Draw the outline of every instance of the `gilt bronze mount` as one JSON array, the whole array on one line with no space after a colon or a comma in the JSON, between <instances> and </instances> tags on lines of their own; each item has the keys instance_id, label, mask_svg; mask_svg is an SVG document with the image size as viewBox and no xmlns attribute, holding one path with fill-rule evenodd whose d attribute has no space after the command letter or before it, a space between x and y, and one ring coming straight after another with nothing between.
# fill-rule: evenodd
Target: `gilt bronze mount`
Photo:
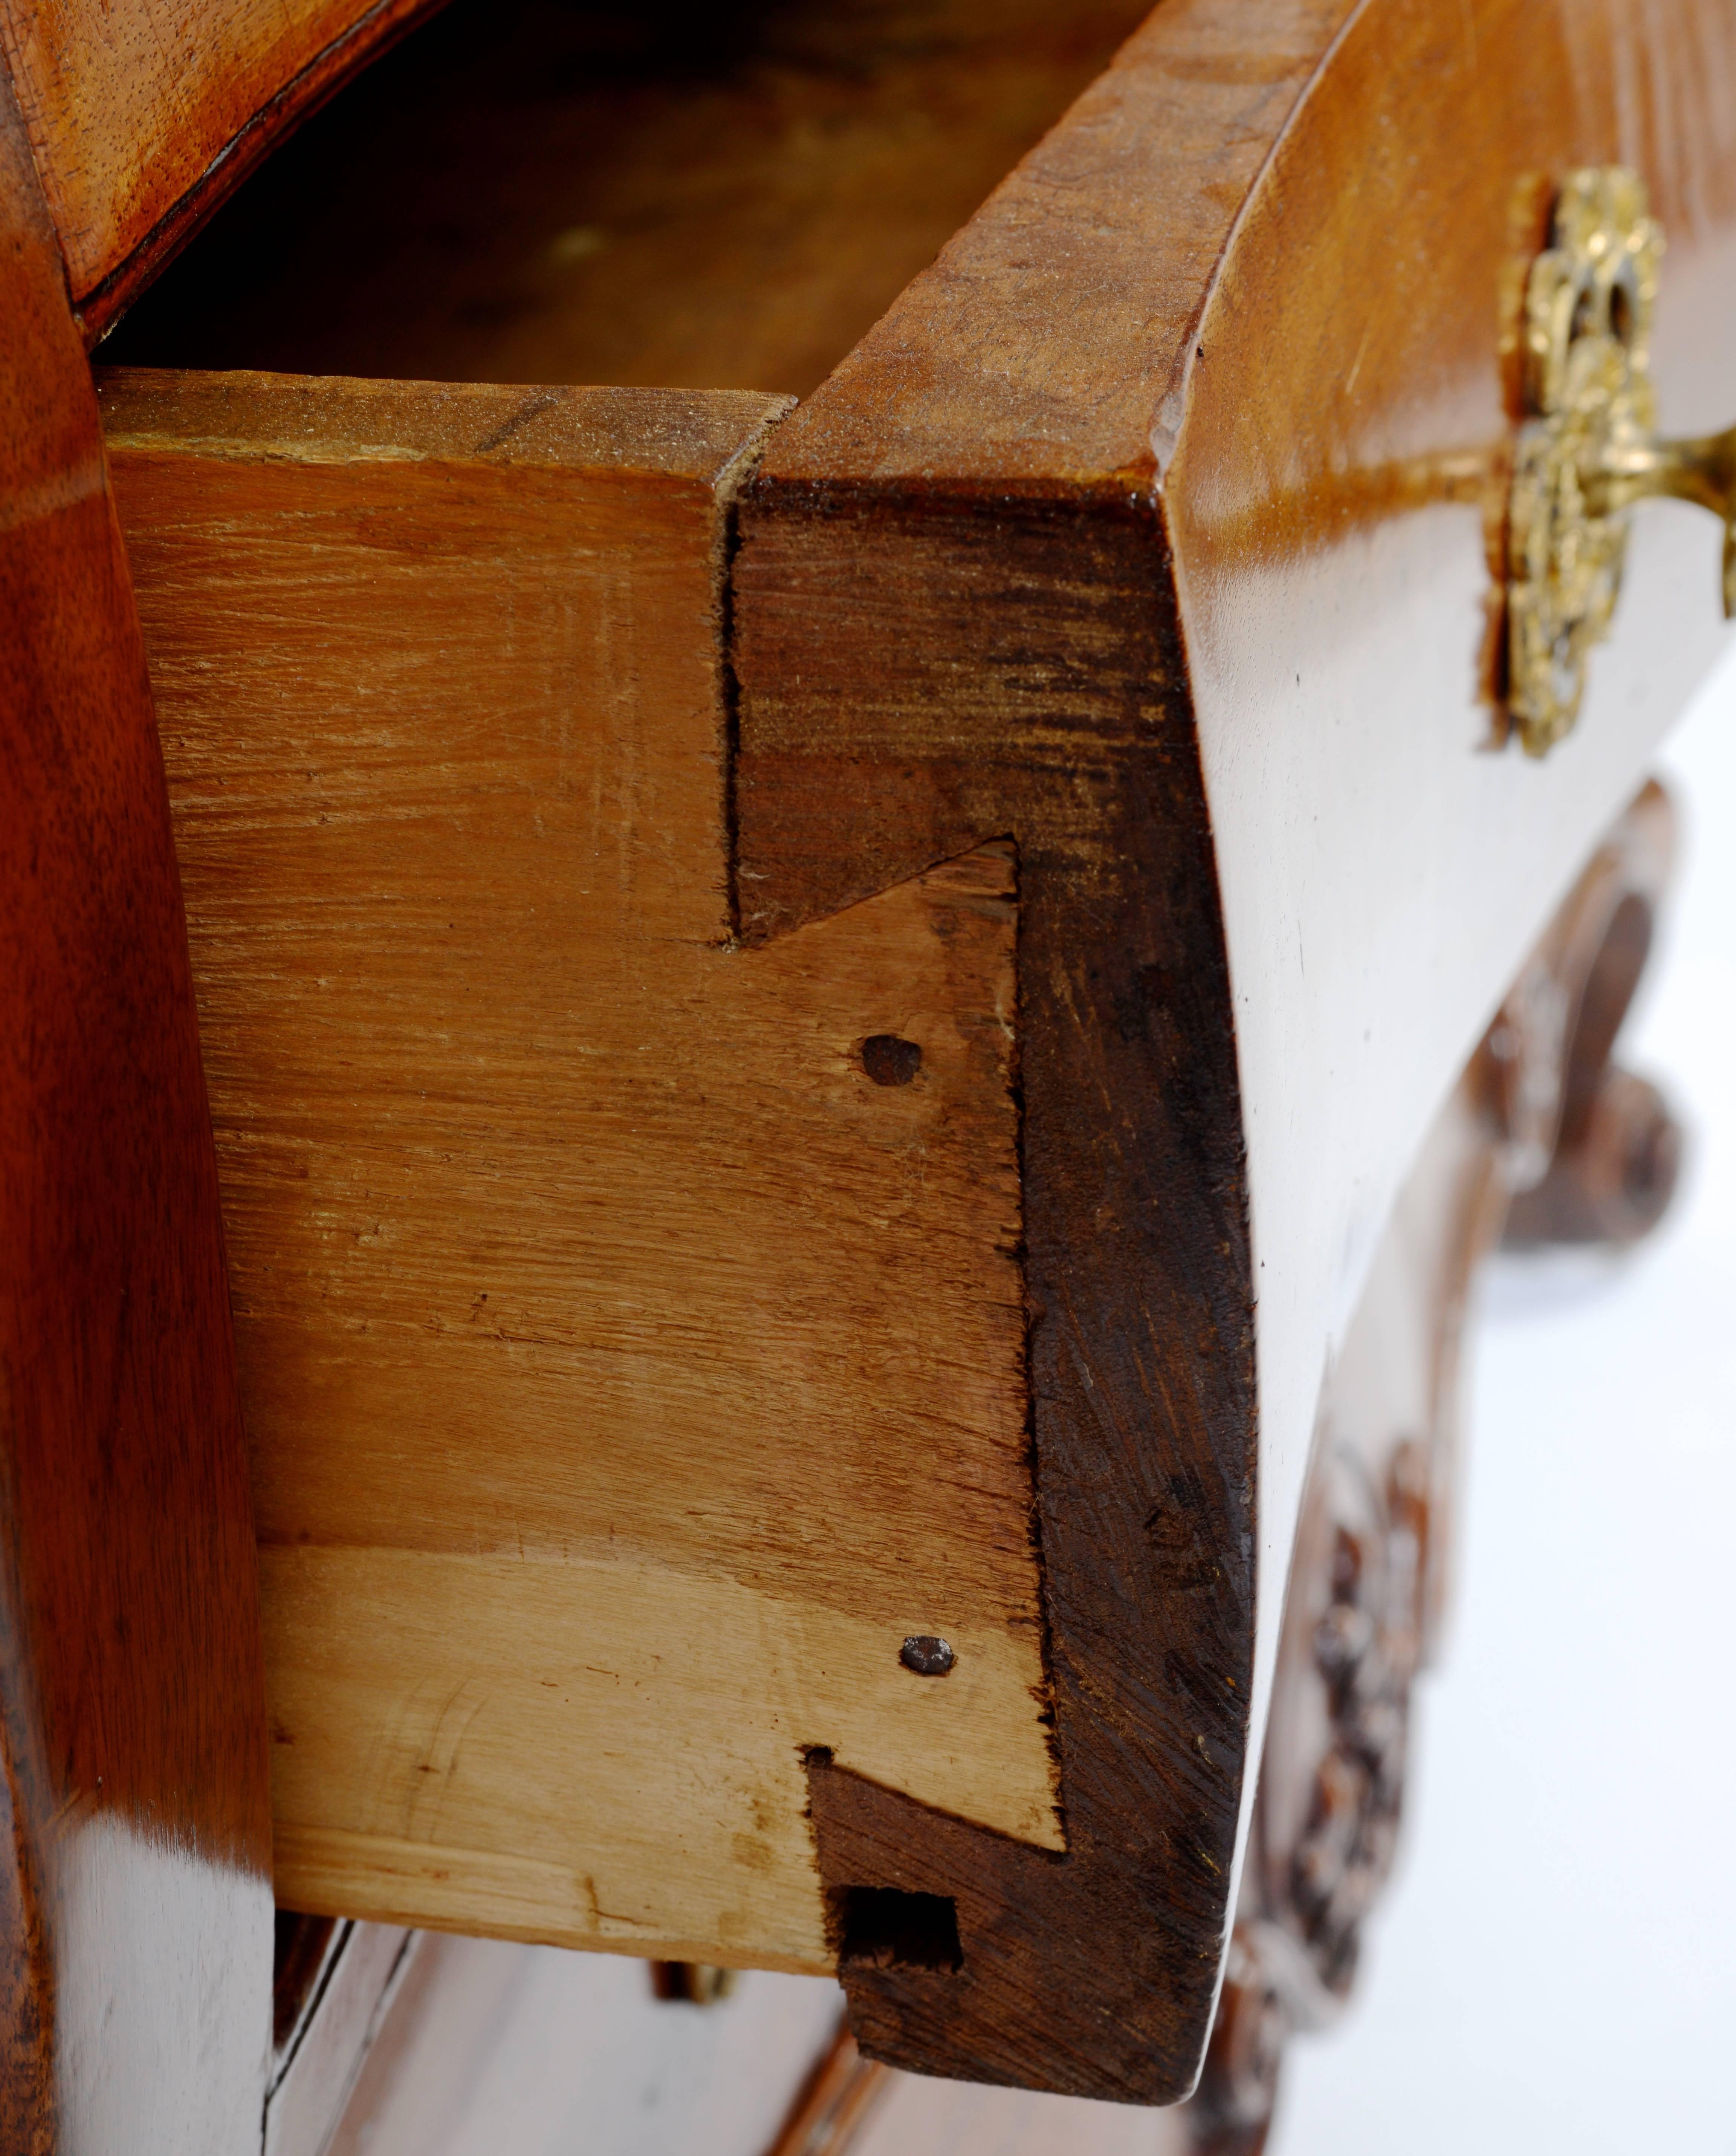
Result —
<instances>
[{"instance_id":1,"label":"gilt bronze mount","mask_svg":"<svg viewBox=\"0 0 1736 2156\"><path fill-rule=\"evenodd\" d=\"M1531 266L1523 322L1525 418L1517 444L1508 523L1508 708L1524 750L1540 757L1571 731L1579 711L1590 649L1608 634L1619 593L1631 506L1646 496L1670 495L1710 508L1725 524L1722 597L1727 618L1736 610L1736 428L1713 438L1659 440L1649 350L1664 238L1636 174L1611 166L1572 172L1557 198L1549 246Z\"/></svg>"}]
</instances>

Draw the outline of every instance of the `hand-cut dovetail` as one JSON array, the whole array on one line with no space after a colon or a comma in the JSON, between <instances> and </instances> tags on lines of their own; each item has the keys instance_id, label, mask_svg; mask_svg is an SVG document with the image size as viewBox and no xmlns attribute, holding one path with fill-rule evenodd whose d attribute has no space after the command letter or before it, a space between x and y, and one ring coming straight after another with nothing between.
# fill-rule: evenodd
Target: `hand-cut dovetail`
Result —
<instances>
[{"instance_id":1,"label":"hand-cut dovetail","mask_svg":"<svg viewBox=\"0 0 1736 2156\"><path fill-rule=\"evenodd\" d=\"M865 1072L876 1085L889 1086L907 1085L919 1074L922 1063L922 1050L919 1045L890 1033L868 1036L862 1044L860 1058Z\"/></svg>"},{"instance_id":2,"label":"hand-cut dovetail","mask_svg":"<svg viewBox=\"0 0 1736 2156\"><path fill-rule=\"evenodd\" d=\"M904 1639L899 1657L904 1666L917 1674L932 1676L943 1676L951 1671L956 1659L953 1650L945 1640L934 1635L913 1635Z\"/></svg>"}]
</instances>

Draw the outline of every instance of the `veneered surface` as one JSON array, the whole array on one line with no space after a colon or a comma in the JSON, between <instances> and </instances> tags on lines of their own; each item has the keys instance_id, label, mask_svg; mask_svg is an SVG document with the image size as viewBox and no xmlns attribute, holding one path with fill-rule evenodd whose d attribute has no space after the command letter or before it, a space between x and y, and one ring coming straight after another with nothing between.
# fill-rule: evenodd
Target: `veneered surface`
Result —
<instances>
[{"instance_id":1,"label":"veneered surface","mask_svg":"<svg viewBox=\"0 0 1736 2156\"><path fill-rule=\"evenodd\" d=\"M1446 1091L1587 855L1636 792L1657 743L1720 648L1717 527L1708 517L1668 506L1636 516L1615 637L1595 654L1578 731L1542 764L1500 746L1498 564L1516 393L1512 357L1523 275L1546 234L1551 179L1580 164L1627 162L1644 175L1669 240L1655 352L1664 429L1687 434L1731 418L1736 309L1736 23L1703 0L1600 7L1377 0L1360 8L1271 160L1202 317L1163 499L1177 567L1235 993L1261 1305L1263 1608L1281 1589L1321 1383L1396 1192Z\"/></svg>"},{"instance_id":2,"label":"veneered surface","mask_svg":"<svg viewBox=\"0 0 1736 2156\"><path fill-rule=\"evenodd\" d=\"M1206 292L1242 204L1331 38L1351 11L1349 0L1222 0L1178 6L1172 1L1156 11L1055 128L1015 169L783 430L765 466L768 479L1064 492L1100 485L1148 490L1158 459L1157 431L1179 418L1168 400L1181 386Z\"/></svg>"},{"instance_id":3,"label":"veneered surface","mask_svg":"<svg viewBox=\"0 0 1736 2156\"><path fill-rule=\"evenodd\" d=\"M230 186L297 116L373 49L424 10L423 0L206 0L190 6L156 0L9 0L0 10L0 36L75 302L86 302L118 271L148 275L157 257L178 243L175 226L196 210L201 189Z\"/></svg>"},{"instance_id":4,"label":"veneered surface","mask_svg":"<svg viewBox=\"0 0 1736 2156\"><path fill-rule=\"evenodd\" d=\"M1703 549L1673 511L1641 520L1623 619L1576 742L1536 773L1489 753L1487 553L1498 529L1505 429L1502 294L1541 229L1542 182L1560 162L1621 155L1647 167L1666 215L1693 239L1661 354L1667 394L1724 341L1718 288L1728 71L1715 10L1614 5L1591 13L1391 3L1355 11L1174 6L787 434L747 521L742 623L743 911L762 934L815 916L1004 829L1021 842L1035 1018L1029 1189L1058 1204L1049 1293L1034 1215L1039 1453L1053 1521L1049 1590L1073 1700L1061 1718L1070 1779L1152 1799L1149 1846L1206 1860L1162 1905L1174 1933L1128 1981L1169 1984L1160 2068L1174 2082L1205 1989L1217 1861L1235 1841L1247 1618L1247 1479L1254 1459L1240 1309L1261 1308L1263 1603L1274 1604L1324 1354L1350 1301L1399 1168L1530 933L1711 649L1710 618L1691 597ZM839 1877L860 1861L942 1892L955 1871L989 1897L973 1921L994 1933L994 1864L979 1839L853 1784L826 1810ZM865 1974L876 2041L927 2060L1000 2045L1012 2015ZM1174 707L1189 669L1226 921L1151 870L1199 877L1200 792ZM1040 1927L1017 1986L1055 1984L1067 1936L1099 1948L1118 1890ZM1115 1592L1074 1596L1061 1486L1078 1472ZM1225 1134L1246 1086L1256 1250L1239 1249L1239 1164ZM1184 1156L1211 1200L1161 1240L1148 1192L1180 1188ZM1213 1548L1243 1568L1204 1615L1179 1596ZM1086 1250L1101 1309L1045 1331ZM1266 157L1333 33L1349 28L1274 157ZM1092 2040L1043 2015L1041 2034L1079 2069ZM1127 1216L1141 1224L1137 1260L1094 1247ZM1120 1104L1154 1077L1163 1101L1134 1128ZM1172 1635L1158 1689L1153 1638L1142 1597ZM1180 630L1168 608L1166 536L1179 564ZM1133 608L1133 627L1092 612L1093 591ZM1238 998L1239 1054L1225 1053L1230 993ZM1116 1825L1102 1851L1143 1848Z\"/></svg>"},{"instance_id":5,"label":"veneered surface","mask_svg":"<svg viewBox=\"0 0 1736 2156\"><path fill-rule=\"evenodd\" d=\"M4 1744L0 2142L18 2151L97 2146L123 2108L141 2149L210 2151L256 2118L270 2014L270 1832L256 1568L210 1133L165 790L127 569L108 490L95 405L49 225L10 100L0 100L0 588L7 629L0 664L0 1611Z\"/></svg>"},{"instance_id":6,"label":"veneered surface","mask_svg":"<svg viewBox=\"0 0 1736 2156\"><path fill-rule=\"evenodd\" d=\"M1735 167L1723 15L1703 4L1539 9L1405 0L1325 7L1170 2L775 441L744 511L737 603L743 925L773 935L992 829L1020 842L1035 1428L1069 1856L1052 1866L1008 1863L994 1846L832 1769L815 1779L823 1865L837 1881L958 1896L965 1973L847 1970L859 2035L895 2061L1119 2094L1179 2094L1204 2033L1319 1380L1406 1158L1575 865L1632 789L1653 742L1715 649L1715 532L1666 511L1639 519L1622 620L1574 742L1541 769L1494 753L1488 659L1508 429L1502 305L1541 236L1549 173L1584 159L1631 157L1687 242L1658 346L1666 393L1728 343L1721 178ZM1065 864L1045 865L1034 834L1073 819ZM1258 1320L1259 1403L1240 1363ZM1184 848L1210 822L1211 866Z\"/></svg>"}]
</instances>

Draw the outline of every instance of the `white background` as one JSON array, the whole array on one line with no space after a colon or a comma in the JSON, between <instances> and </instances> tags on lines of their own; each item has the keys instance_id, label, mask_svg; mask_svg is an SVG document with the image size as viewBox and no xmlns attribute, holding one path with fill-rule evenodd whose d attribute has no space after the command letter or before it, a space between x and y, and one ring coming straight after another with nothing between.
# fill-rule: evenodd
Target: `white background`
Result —
<instances>
[{"instance_id":1,"label":"white background","mask_svg":"<svg viewBox=\"0 0 1736 2156\"><path fill-rule=\"evenodd\" d=\"M1420 1689L1401 1866L1369 1935L1358 1996L1343 2025L1292 2046L1271 2156L1593 2156L1641 2151L1736 2154L1736 649L1678 730L1661 765L1686 826L1677 896L1620 1059L1666 1085L1692 1142L1677 1206L1650 1246L1614 1272L1571 1287L1496 1270L1473 1345L1461 1568L1441 1668Z\"/></svg>"}]
</instances>

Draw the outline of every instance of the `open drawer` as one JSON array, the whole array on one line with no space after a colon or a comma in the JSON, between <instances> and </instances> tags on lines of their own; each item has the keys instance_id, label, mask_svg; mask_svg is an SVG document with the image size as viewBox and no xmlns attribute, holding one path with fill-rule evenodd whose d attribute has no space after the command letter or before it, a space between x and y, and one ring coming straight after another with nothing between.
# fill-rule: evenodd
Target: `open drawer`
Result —
<instances>
[{"instance_id":1,"label":"open drawer","mask_svg":"<svg viewBox=\"0 0 1736 2156\"><path fill-rule=\"evenodd\" d=\"M1112 60L1112 10L987 28L958 8L853 11L805 77L784 50L632 90L578 188L491 317L462 231L453 289L420 327L352 268L337 300L226 296L220 224L141 307L99 388L167 764L219 1163L261 1558L278 1897L288 1906L635 1953L842 1973L865 2043L921 2069L1155 2102L1192 2086L1217 1999L1321 1394L1406 1173L1501 999L1718 644L1716 530L1680 508L1636 516L1624 597L1571 738L1539 760L1507 738L1501 591L1525 275L1572 169L1636 166L1670 238L1652 357L1672 431L1722 422L1736 307L1736 131L1730 27L1708 0L1673 0L1628 21L1671 137L1632 124L1614 27L1540 0L1169 0ZM1105 69L921 273L907 144L873 99L935 49L958 76L980 46L1001 88L935 123L948 185L1041 129L1045 94ZM437 375L463 353L632 345L660 385L557 388L341 378L335 352ZM645 208L667 173L672 198L781 244L789 285L694 264L691 223ZM796 218L727 105L778 94L783 134L831 175ZM465 61L455 31L417 90L461 184ZM182 370L201 345L224 362L321 354L331 374ZM480 174L510 203L511 126L490 121ZM856 250L841 273L815 234L842 201ZM875 266L889 311L855 322L856 259ZM525 188L563 133L539 112Z\"/></svg>"}]
</instances>

